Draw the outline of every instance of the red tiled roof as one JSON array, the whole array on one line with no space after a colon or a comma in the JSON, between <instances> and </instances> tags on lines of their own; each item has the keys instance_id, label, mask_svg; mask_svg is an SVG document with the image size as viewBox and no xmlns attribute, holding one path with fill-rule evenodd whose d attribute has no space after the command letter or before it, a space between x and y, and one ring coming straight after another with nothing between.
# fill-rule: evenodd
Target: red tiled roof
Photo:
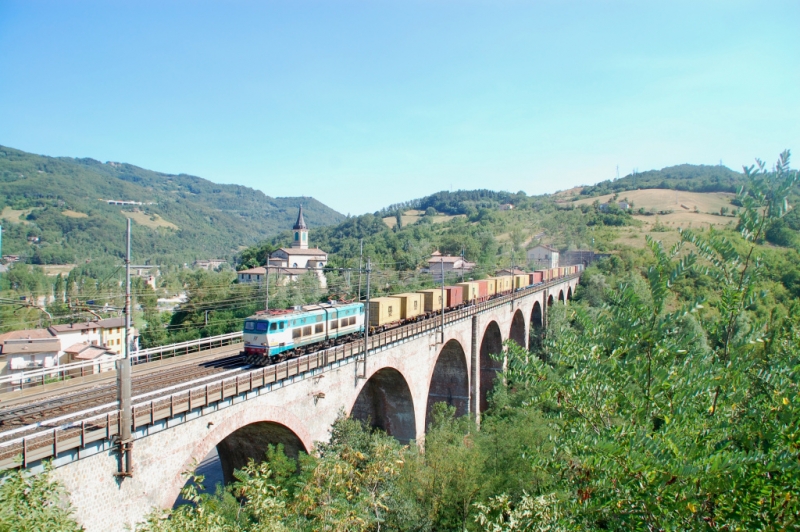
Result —
<instances>
[{"instance_id":1,"label":"red tiled roof","mask_svg":"<svg viewBox=\"0 0 800 532\"><path fill-rule=\"evenodd\" d=\"M6 340L21 339L34 339L53 338L54 336L50 330L46 329L29 329L27 330L20 330L8 332L0 335L0 344L4 343Z\"/></svg>"}]
</instances>

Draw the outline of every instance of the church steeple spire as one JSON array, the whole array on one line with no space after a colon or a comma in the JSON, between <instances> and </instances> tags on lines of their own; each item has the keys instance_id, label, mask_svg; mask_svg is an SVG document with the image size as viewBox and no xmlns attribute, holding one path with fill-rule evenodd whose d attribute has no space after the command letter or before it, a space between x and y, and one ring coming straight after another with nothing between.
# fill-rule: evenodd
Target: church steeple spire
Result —
<instances>
[{"instance_id":1,"label":"church steeple spire","mask_svg":"<svg viewBox=\"0 0 800 532\"><path fill-rule=\"evenodd\" d=\"M292 248L308 249L308 229L304 221L302 205L300 205L297 220L293 228L294 237L292 243Z\"/></svg>"},{"instance_id":2,"label":"church steeple spire","mask_svg":"<svg viewBox=\"0 0 800 532\"><path fill-rule=\"evenodd\" d=\"M296 230L301 229L307 229L307 227L304 221L302 203L299 207L299 211L297 220L293 228L294 229Z\"/></svg>"}]
</instances>

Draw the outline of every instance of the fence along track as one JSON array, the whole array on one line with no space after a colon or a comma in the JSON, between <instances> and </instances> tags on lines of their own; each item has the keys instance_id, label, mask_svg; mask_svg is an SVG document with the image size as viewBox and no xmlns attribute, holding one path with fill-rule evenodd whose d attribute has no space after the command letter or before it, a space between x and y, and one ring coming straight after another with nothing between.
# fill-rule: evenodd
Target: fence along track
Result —
<instances>
[{"instance_id":1,"label":"fence along track","mask_svg":"<svg viewBox=\"0 0 800 532\"><path fill-rule=\"evenodd\" d=\"M279 363L140 403L133 405L133 431L163 420L269 385L279 382L316 369L322 369L337 362L363 354L363 341L359 340L306 355ZM34 462L56 456L61 452L83 448L92 443L108 440L119 433L120 411L114 410L83 419L51 427L33 434L0 443L0 470L16 467L25 467ZM573 274L461 309L445 313L445 324L453 323L509 303L520 298L575 278L581 274ZM413 323L370 336L368 352L438 329L442 318L436 317Z\"/></svg>"},{"instance_id":2,"label":"fence along track","mask_svg":"<svg viewBox=\"0 0 800 532\"><path fill-rule=\"evenodd\" d=\"M49 397L40 401L10 408L0 412L0 427L7 429L34 423L53 414L59 416L70 413L70 408L80 404L81 409L116 401L116 384L103 384L92 389L76 392L63 396ZM172 384L190 381L203 376L210 376L223 370L233 364L241 362L242 358L239 354L200 363L196 366L184 365L174 368L169 368L158 373L133 376L133 394L139 395L151 392ZM0 432L0 439L4 436Z\"/></svg>"},{"instance_id":3,"label":"fence along track","mask_svg":"<svg viewBox=\"0 0 800 532\"><path fill-rule=\"evenodd\" d=\"M101 361L88 361L76 362L0 376L0 394L25 389L41 386L48 383L82 377L113 370L116 361L124 358L121 354ZM137 351L131 354L131 365L137 365L177 357L205 350L241 342L244 333L236 332Z\"/></svg>"}]
</instances>

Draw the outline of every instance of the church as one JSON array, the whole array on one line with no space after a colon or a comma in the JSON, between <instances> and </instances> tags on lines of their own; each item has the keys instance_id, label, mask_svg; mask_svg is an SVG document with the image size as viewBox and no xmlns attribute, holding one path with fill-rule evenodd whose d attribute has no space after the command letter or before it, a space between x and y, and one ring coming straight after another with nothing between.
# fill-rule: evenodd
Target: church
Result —
<instances>
[{"instance_id":1,"label":"church","mask_svg":"<svg viewBox=\"0 0 800 532\"><path fill-rule=\"evenodd\" d=\"M304 219L302 205L300 205L297 220L293 227L291 247L279 249L270 254L268 261L270 275L279 278L281 283L297 280L300 276L309 271L314 271L318 277L322 288L327 288L326 278L323 271L328 259L327 253L317 248L309 248L309 231ZM265 266L237 272L240 283L255 282L263 282L266 274Z\"/></svg>"}]
</instances>

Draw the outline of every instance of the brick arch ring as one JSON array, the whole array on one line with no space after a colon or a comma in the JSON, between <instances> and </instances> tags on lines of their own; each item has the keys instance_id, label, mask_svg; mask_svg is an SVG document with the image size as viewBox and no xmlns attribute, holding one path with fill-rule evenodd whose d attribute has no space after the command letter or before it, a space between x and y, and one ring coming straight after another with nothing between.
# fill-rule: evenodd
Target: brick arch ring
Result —
<instances>
[{"instance_id":1,"label":"brick arch ring","mask_svg":"<svg viewBox=\"0 0 800 532\"><path fill-rule=\"evenodd\" d=\"M285 410L274 407L262 407L258 408L245 409L227 418L212 430L201 440L195 444L192 452L166 490L161 502L162 508L170 508L176 500L185 481L180 474L189 469L193 461L199 462L222 440L240 428L254 423L263 422L279 424L284 426L295 434L302 444L305 452L311 452L313 445L313 440L300 419ZM197 420L202 422L203 418Z\"/></svg>"}]
</instances>

